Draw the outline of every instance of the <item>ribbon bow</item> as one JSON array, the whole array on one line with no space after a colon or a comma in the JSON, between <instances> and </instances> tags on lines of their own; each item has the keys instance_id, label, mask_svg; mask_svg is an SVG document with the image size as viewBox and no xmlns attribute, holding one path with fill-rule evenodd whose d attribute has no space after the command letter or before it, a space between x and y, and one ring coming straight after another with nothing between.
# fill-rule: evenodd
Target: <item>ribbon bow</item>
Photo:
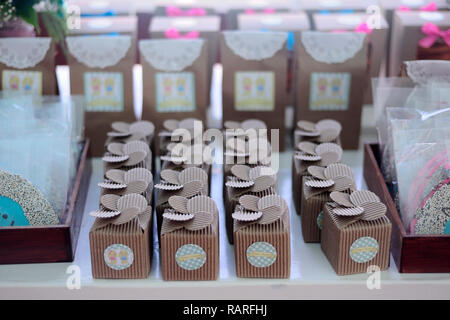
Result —
<instances>
[{"instance_id":1,"label":"ribbon bow","mask_svg":"<svg viewBox=\"0 0 450 320\"><path fill-rule=\"evenodd\" d=\"M153 178L152 174L148 169L142 168L135 168L127 171L115 169L108 170L105 175L107 179L103 182L102 182L97 185L110 193L118 195L123 195L132 193L141 194L147 191L148 186L153 182Z\"/></svg>"},{"instance_id":2,"label":"ribbon bow","mask_svg":"<svg viewBox=\"0 0 450 320\"><path fill-rule=\"evenodd\" d=\"M432 2L419 8L420 11L437 11L437 6L435 2ZM402 5L398 7L397 10L402 11L411 11L412 9L405 5Z\"/></svg>"},{"instance_id":3,"label":"ribbon bow","mask_svg":"<svg viewBox=\"0 0 450 320\"><path fill-rule=\"evenodd\" d=\"M252 168L246 165L234 165L231 169L232 176L227 177L228 181L224 184L228 187L239 189L245 189L245 192L260 192L269 188L274 185L276 181L275 177L276 173L271 167L265 166L258 166Z\"/></svg>"},{"instance_id":4,"label":"ribbon bow","mask_svg":"<svg viewBox=\"0 0 450 320\"><path fill-rule=\"evenodd\" d=\"M441 31L438 26L432 23L428 22L427 21L422 28L422 32L427 36L419 41L420 46L425 48L429 48L440 38L442 38L445 43L449 46L450 46L450 28L445 31Z\"/></svg>"},{"instance_id":5,"label":"ribbon bow","mask_svg":"<svg viewBox=\"0 0 450 320\"><path fill-rule=\"evenodd\" d=\"M114 131L108 132L107 135L113 138L123 138L127 139L126 142L136 140L153 135L155 128L154 123L147 121L138 121L130 124L125 122L113 122L111 126Z\"/></svg>"},{"instance_id":6,"label":"ribbon bow","mask_svg":"<svg viewBox=\"0 0 450 320\"><path fill-rule=\"evenodd\" d=\"M173 6L169 6L167 7L166 8L166 15L171 17L188 16L205 16L206 14L206 10L202 8L192 8L185 11L177 7Z\"/></svg>"},{"instance_id":7,"label":"ribbon bow","mask_svg":"<svg viewBox=\"0 0 450 320\"><path fill-rule=\"evenodd\" d=\"M288 208L286 201L280 195L268 195L261 198L253 195L244 195L239 198L239 205L235 207L235 212L231 215L235 221L235 229L236 231L254 224L267 225L274 223L284 217Z\"/></svg>"},{"instance_id":8,"label":"ribbon bow","mask_svg":"<svg viewBox=\"0 0 450 320\"><path fill-rule=\"evenodd\" d=\"M269 14L275 13L275 9L273 8L267 8L265 9L264 9L260 11L258 11L258 13ZM247 9L243 12L246 14L254 14L256 13L255 10L251 9Z\"/></svg>"},{"instance_id":9,"label":"ribbon bow","mask_svg":"<svg viewBox=\"0 0 450 320\"><path fill-rule=\"evenodd\" d=\"M136 165L145 160L147 156L151 153L149 146L145 142L137 140L138 141L131 141L125 144L117 142L112 142L107 145L107 154L101 159L111 165L116 167L120 167L124 166L127 167Z\"/></svg>"},{"instance_id":10,"label":"ribbon bow","mask_svg":"<svg viewBox=\"0 0 450 320\"><path fill-rule=\"evenodd\" d=\"M192 31L185 33L187 34L182 35L178 30L174 28L171 28L165 31L165 37L169 39L195 39L199 38L199 32L197 31Z\"/></svg>"},{"instance_id":11,"label":"ribbon bow","mask_svg":"<svg viewBox=\"0 0 450 320\"><path fill-rule=\"evenodd\" d=\"M168 199L169 204L171 208L166 210L163 214L163 223L161 231L161 234L169 233L183 228L190 231L195 231L202 230L211 225L217 219L218 211L215 201L208 196L200 195L189 199L179 196L173 196Z\"/></svg>"},{"instance_id":12,"label":"ribbon bow","mask_svg":"<svg viewBox=\"0 0 450 320\"><path fill-rule=\"evenodd\" d=\"M338 145L334 143L328 143L317 144L308 141L304 141L299 143L297 147L300 151L296 151L293 158L308 162L316 162L317 166L325 167L333 163L340 162L342 157L343 152L342 148Z\"/></svg>"},{"instance_id":13,"label":"ribbon bow","mask_svg":"<svg viewBox=\"0 0 450 320\"><path fill-rule=\"evenodd\" d=\"M111 194L106 194L101 197L100 202L101 206L99 210L91 212L90 215L97 218L93 228L98 229L111 224L114 225L121 225L129 222L137 218L141 228L144 229L150 219L153 210L148 205L146 198L138 194L129 194L122 196Z\"/></svg>"},{"instance_id":14,"label":"ribbon bow","mask_svg":"<svg viewBox=\"0 0 450 320\"><path fill-rule=\"evenodd\" d=\"M340 223L345 227L359 220L370 221L374 221L386 215L387 208L373 192L366 190L362 190L358 191L355 191L350 194L342 192L333 192L329 195L334 202L329 204L333 207L332 212L339 217Z\"/></svg>"},{"instance_id":15,"label":"ribbon bow","mask_svg":"<svg viewBox=\"0 0 450 320\"><path fill-rule=\"evenodd\" d=\"M312 166L308 167L307 171L313 177L310 179L305 181L306 186L310 187L310 190L308 190L307 198L311 198L312 196L320 194L324 192L343 191L350 189L354 189L354 180L353 173L350 167L344 164L336 163L330 165L325 168L317 166Z\"/></svg>"},{"instance_id":16,"label":"ribbon bow","mask_svg":"<svg viewBox=\"0 0 450 320\"><path fill-rule=\"evenodd\" d=\"M325 119L316 123L300 120L297 124L298 129L295 130L295 135L305 137L309 139L320 143L331 142L335 141L339 137L342 127L339 122L329 119Z\"/></svg>"}]
</instances>

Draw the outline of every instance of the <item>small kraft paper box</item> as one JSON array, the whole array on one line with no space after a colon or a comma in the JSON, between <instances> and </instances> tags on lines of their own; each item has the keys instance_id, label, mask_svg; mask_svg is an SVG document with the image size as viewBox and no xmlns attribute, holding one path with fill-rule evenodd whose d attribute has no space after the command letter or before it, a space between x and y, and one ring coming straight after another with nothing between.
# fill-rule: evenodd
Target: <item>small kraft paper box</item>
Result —
<instances>
[{"instance_id":1,"label":"small kraft paper box","mask_svg":"<svg viewBox=\"0 0 450 320\"><path fill-rule=\"evenodd\" d=\"M153 39L151 40L141 40L139 45L143 75L143 105L142 118L156 122L158 132L165 129L162 125L166 119L181 120L192 117L204 121L206 120L206 110L208 106L208 93L206 89L208 80L207 51L205 40L201 39Z\"/></svg>"},{"instance_id":2,"label":"small kraft paper box","mask_svg":"<svg viewBox=\"0 0 450 320\"><path fill-rule=\"evenodd\" d=\"M295 93L293 89L294 74L295 66L294 67L295 57L294 51L295 49L295 39L298 39L300 35L300 31L310 30L310 25L308 16L303 12L289 12L285 13L280 13L266 14L262 13L250 14L243 13L238 15L238 30L244 30L263 31L267 30L272 31L283 31L288 32L288 39L287 43L288 55L287 88L287 97L286 106L293 106L295 102Z\"/></svg>"},{"instance_id":3,"label":"small kraft paper box","mask_svg":"<svg viewBox=\"0 0 450 320\"><path fill-rule=\"evenodd\" d=\"M252 118L261 120L266 124L268 129L278 129L280 138L279 145L279 150L283 152L285 143L285 122L287 63L288 52L286 46L288 36L287 32L239 31L227 31L222 33L221 40L221 56L223 67L223 83L222 87L223 97L223 121L235 121L240 122Z\"/></svg>"},{"instance_id":4,"label":"small kraft paper box","mask_svg":"<svg viewBox=\"0 0 450 320\"><path fill-rule=\"evenodd\" d=\"M302 234L304 242L309 243L316 242L320 242L323 219L323 208L324 204L330 201L330 192L338 191L343 192L349 192L356 189L352 170L347 165L341 164L331 164L325 168L318 166L311 166L307 169L309 176L302 177L301 194L301 218Z\"/></svg>"},{"instance_id":5,"label":"small kraft paper box","mask_svg":"<svg viewBox=\"0 0 450 320\"><path fill-rule=\"evenodd\" d=\"M96 218L89 234L91 256L92 274L94 278L107 278L111 279L116 278L147 278L150 271L152 244L152 239L151 235L152 225L151 221L152 215L152 208L148 204L147 199L141 195L133 193L121 196L113 194L103 195L101 202L100 209L90 214Z\"/></svg>"},{"instance_id":6,"label":"small kraft paper box","mask_svg":"<svg viewBox=\"0 0 450 320\"><path fill-rule=\"evenodd\" d=\"M41 37L35 38L23 37L11 38L0 38L0 90L12 95L55 95L56 91L56 77L54 59L54 45L51 38Z\"/></svg>"},{"instance_id":7,"label":"small kraft paper box","mask_svg":"<svg viewBox=\"0 0 450 320\"><path fill-rule=\"evenodd\" d=\"M380 270L386 270L389 266L390 246L392 227L390 220L385 216L386 212L386 207L373 192L365 190L352 192L351 194L339 192L333 192L329 195L333 201L326 204L324 208L321 247L333 268L338 275L344 275L360 273L366 273L369 266L374 265L380 268Z\"/></svg>"},{"instance_id":8,"label":"small kraft paper box","mask_svg":"<svg viewBox=\"0 0 450 320\"><path fill-rule=\"evenodd\" d=\"M363 32L367 34L366 41L368 42L369 64L369 68L368 79L366 83L364 102L366 104L373 104L372 89L370 83L370 79L379 77L382 64L385 60L386 56L386 49L389 30L389 26L383 16L380 15L375 18L371 15L363 13L355 14L337 14L314 14L313 16L314 24L317 31L350 31Z\"/></svg>"},{"instance_id":9,"label":"small kraft paper box","mask_svg":"<svg viewBox=\"0 0 450 320\"><path fill-rule=\"evenodd\" d=\"M265 166L252 166L237 164L231 168L231 175L225 178L225 182L224 205L225 209L227 233L229 242L233 244L233 233L232 235L233 225L232 214L234 209L239 202L239 198L244 195L249 194L263 196L261 195L277 194L278 192L276 173L271 167Z\"/></svg>"},{"instance_id":10,"label":"small kraft paper box","mask_svg":"<svg viewBox=\"0 0 450 320\"><path fill-rule=\"evenodd\" d=\"M389 30L388 36L386 64L386 74L390 74L388 68L389 70L389 57L391 37L392 33L393 19L394 14L396 10L405 11L426 11L447 10L448 6L446 0L379 0L379 4L381 8L383 14L388 24L391 28Z\"/></svg>"},{"instance_id":11,"label":"small kraft paper box","mask_svg":"<svg viewBox=\"0 0 450 320\"><path fill-rule=\"evenodd\" d=\"M94 157L103 155L105 138L112 122L119 121L132 122L136 119L133 107L133 77L132 73L134 62L134 52L132 48L132 37L125 35L114 36L100 35L76 36L66 38L70 71L71 94L82 94L85 98L85 135L92 140L91 153Z\"/></svg>"},{"instance_id":12,"label":"small kraft paper box","mask_svg":"<svg viewBox=\"0 0 450 320\"><path fill-rule=\"evenodd\" d=\"M302 190L302 180L304 176L308 176L309 174L307 170L309 166L316 166L325 167L331 164L341 162L343 150L338 144L326 142L326 143L317 144L307 141L303 141L298 144L293 154L292 177L292 182L293 198L294 204L297 214L300 214L301 210Z\"/></svg>"},{"instance_id":13,"label":"small kraft paper box","mask_svg":"<svg viewBox=\"0 0 450 320\"><path fill-rule=\"evenodd\" d=\"M163 212L170 207L169 198L173 196L180 196L188 199L198 195L209 195L209 185L208 180L209 178L207 174L203 169L196 167L190 167L180 171L169 169L162 170L160 174L160 182L154 186L157 190L156 203L156 214L158 231L158 235L160 235L163 221Z\"/></svg>"},{"instance_id":14,"label":"small kraft paper box","mask_svg":"<svg viewBox=\"0 0 450 320\"><path fill-rule=\"evenodd\" d=\"M219 243L218 210L216 204L212 198L205 196L196 196L190 199L179 196L173 196L169 198L170 207L165 210L163 216L163 222L161 234L161 265L163 280L216 280L218 276L219 266Z\"/></svg>"},{"instance_id":15,"label":"small kraft paper box","mask_svg":"<svg viewBox=\"0 0 450 320\"><path fill-rule=\"evenodd\" d=\"M233 214L234 224L233 228L235 248L235 252L236 272L238 277L251 278L288 278L290 274L290 262L291 258L290 247L290 233L289 210L288 205L284 199L278 195L269 195L261 197L250 195L244 195L239 200L239 204L236 208Z\"/></svg>"},{"instance_id":16,"label":"small kraft paper box","mask_svg":"<svg viewBox=\"0 0 450 320\"><path fill-rule=\"evenodd\" d=\"M214 15L208 16L174 17L154 17L151 21L149 28L150 38L155 39L167 38L172 39L191 39L200 38L205 40L207 48L207 55L208 67L207 72L208 78L207 87L201 88L208 94L208 105L210 104L209 95L211 87L213 66L218 60L218 54L219 48L218 35L221 29L221 17Z\"/></svg>"},{"instance_id":17,"label":"small kraft paper box","mask_svg":"<svg viewBox=\"0 0 450 320\"><path fill-rule=\"evenodd\" d=\"M442 37L450 28L450 11L396 11L394 14L392 36L391 35L389 74L391 76L398 76L401 71L403 61L418 60L450 60L450 43L445 41L446 36Z\"/></svg>"},{"instance_id":18,"label":"small kraft paper box","mask_svg":"<svg viewBox=\"0 0 450 320\"><path fill-rule=\"evenodd\" d=\"M300 41L297 42L298 47L297 80L297 95L296 120L317 121L324 118L334 119L342 124L343 129L340 136L343 149L357 149L359 145L359 139L364 91L367 79L367 45L365 33L349 32L341 33L306 31L301 34Z\"/></svg>"}]
</instances>

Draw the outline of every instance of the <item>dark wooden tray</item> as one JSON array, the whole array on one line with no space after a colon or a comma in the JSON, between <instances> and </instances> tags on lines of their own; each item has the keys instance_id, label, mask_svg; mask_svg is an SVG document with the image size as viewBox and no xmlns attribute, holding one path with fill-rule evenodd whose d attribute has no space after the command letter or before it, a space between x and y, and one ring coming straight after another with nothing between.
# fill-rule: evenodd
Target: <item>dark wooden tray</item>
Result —
<instances>
[{"instance_id":1,"label":"dark wooden tray","mask_svg":"<svg viewBox=\"0 0 450 320\"><path fill-rule=\"evenodd\" d=\"M392 223L392 228L391 251L399 272L404 273L446 273L450 272L450 235L410 235L405 229L390 193L381 173L380 167L379 148L378 144L365 144L364 149L364 163L363 172L365 180L369 189L378 195L388 208L387 214Z\"/></svg>"},{"instance_id":2,"label":"dark wooden tray","mask_svg":"<svg viewBox=\"0 0 450 320\"><path fill-rule=\"evenodd\" d=\"M73 261L85 205L92 168L91 161L87 160L89 146L89 142L87 139L82 145L82 149L76 176L69 192L70 195L67 201L66 208L62 218L63 223L59 225L49 226L2 227L0 227L0 241L1 245L0 256L0 264L39 263L62 262L68 262Z\"/></svg>"}]
</instances>

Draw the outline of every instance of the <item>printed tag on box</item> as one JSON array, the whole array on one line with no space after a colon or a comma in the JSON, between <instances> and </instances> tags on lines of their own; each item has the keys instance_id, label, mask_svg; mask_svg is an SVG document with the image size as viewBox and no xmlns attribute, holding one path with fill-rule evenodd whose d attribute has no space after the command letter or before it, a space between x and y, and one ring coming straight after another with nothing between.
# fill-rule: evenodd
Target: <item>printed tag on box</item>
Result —
<instances>
[{"instance_id":1,"label":"printed tag on box","mask_svg":"<svg viewBox=\"0 0 450 320\"><path fill-rule=\"evenodd\" d=\"M3 90L10 92L23 94L42 95L42 73L35 71L22 71L8 70L4 70L2 73Z\"/></svg>"},{"instance_id":2,"label":"printed tag on box","mask_svg":"<svg viewBox=\"0 0 450 320\"><path fill-rule=\"evenodd\" d=\"M157 112L190 112L195 110L195 87L194 72L181 72L179 73L156 73L155 77L156 87L156 108Z\"/></svg>"},{"instance_id":3,"label":"printed tag on box","mask_svg":"<svg viewBox=\"0 0 450 320\"><path fill-rule=\"evenodd\" d=\"M351 73L325 73L313 72L311 73L310 90L310 105L309 103L310 110L318 111L323 110L348 110L351 77Z\"/></svg>"},{"instance_id":4,"label":"printed tag on box","mask_svg":"<svg viewBox=\"0 0 450 320\"><path fill-rule=\"evenodd\" d=\"M86 111L101 112L121 112L124 110L123 93L123 76L121 73L111 72L86 72L84 75L85 95L86 105Z\"/></svg>"},{"instance_id":5,"label":"printed tag on box","mask_svg":"<svg viewBox=\"0 0 450 320\"><path fill-rule=\"evenodd\" d=\"M275 102L274 95L274 72L235 72L235 108L239 111L273 111Z\"/></svg>"},{"instance_id":6,"label":"printed tag on box","mask_svg":"<svg viewBox=\"0 0 450 320\"><path fill-rule=\"evenodd\" d=\"M131 266L134 260L134 255L132 250L128 246L120 244L114 244L106 248L104 252L104 256L105 262L109 267L115 270L122 270L127 268Z\"/></svg>"}]
</instances>

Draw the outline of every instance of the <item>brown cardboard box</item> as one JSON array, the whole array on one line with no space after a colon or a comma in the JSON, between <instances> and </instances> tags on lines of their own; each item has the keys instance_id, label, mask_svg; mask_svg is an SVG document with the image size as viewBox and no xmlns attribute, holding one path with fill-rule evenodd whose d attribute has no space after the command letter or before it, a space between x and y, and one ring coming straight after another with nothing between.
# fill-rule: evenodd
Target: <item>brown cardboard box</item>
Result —
<instances>
[{"instance_id":1,"label":"brown cardboard box","mask_svg":"<svg viewBox=\"0 0 450 320\"><path fill-rule=\"evenodd\" d=\"M206 42L202 39L152 39L148 40L141 40L139 45L141 56L143 79L143 105L142 118L153 121L156 125L157 133L162 130L164 121L170 119L176 119L180 120L191 117L206 121L206 110L208 105L206 88L208 87L208 63Z\"/></svg>"},{"instance_id":2,"label":"brown cardboard box","mask_svg":"<svg viewBox=\"0 0 450 320\"><path fill-rule=\"evenodd\" d=\"M367 73L367 49L366 34L353 32L343 33L337 33L306 31L301 34L300 41L297 42L298 47L297 80L297 97L296 120L317 121L324 118L330 118L342 123L341 141L343 149L357 149L359 145L359 139L364 88L366 87Z\"/></svg>"},{"instance_id":3,"label":"brown cardboard box","mask_svg":"<svg viewBox=\"0 0 450 320\"><path fill-rule=\"evenodd\" d=\"M161 234L161 263L162 275L164 280L216 280L219 272L219 239L218 210L214 200L206 196L199 196L189 199L173 197L170 202L173 206L165 211L163 224ZM187 217L182 220L175 217Z\"/></svg>"},{"instance_id":4,"label":"brown cardboard box","mask_svg":"<svg viewBox=\"0 0 450 320\"><path fill-rule=\"evenodd\" d=\"M263 14L259 13L253 14L239 14L237 18L239 30L247 30L260 31L265 30L290 32L287 44L288 48L288 52L287 97L286 106L293 106L295 102L294 82L295 58L295 39L299 39L300 35L300 31L310 30L310 25L308 16L302 12L290 12L288 13L283 13Z\"/></svg>"},{"instance_id":5,"label":"brown cardboard box","mask_svg":"<svg viewBox=\"0 0 450 320\"><path fill-rule=\"evenodd\" d=\"M37 38L20 37L18 38L0 38L0 47L1 51L0 60L0 90L13 94L24 95L30 94L45 95L54 95L56 92L56 78L54 58L54 45L51 39L43 37Z\"/></svg>"},{"instance_id":6,"label":"brown cardboard box","mask_svg":"<svg viewBox=\"0 0 450 320\"><path fill-rule=\"evenodd\" d=\"M262 196L264 197L252 196L244 196L241 200L241 205L237 206L233 216L234 220L233 229L234 233L236 272L238 277L253 278L289 278L291 257L290 246L290 226L289 209L286 201L277 195Z\"/></svg>"},{"instance_id":7,"label":"brown cardboard box","mask_svg":"<svg viewBox=\"0 0 450 320\"><path fill-rule=\"evenodd\" d=\"M207 87L202 89L207 93L208 99L208 106L210 102L210 95L213 65L218 61L218 55L219 45L218 34L221 28L221 20L220 16L205 16L201 17L156 17L152 19L149 28L150 34L150 38L165 38L165 31L172 29L176 30L183 36L190 32L199 32L199 37L206 40L208 49L207 51L208 61L208 80Z\"/></svg>"},{"instance_id":8,"label":"brown cardboard box","mask_svg":"<svg viewBox=\"0 0 450 320\"><path fill-rule=\"evenodd\" d=\"M241 31L227 31L222 33L221 40L221 55L223 67L222 103L223 107L223 122L230 120L235 121L241 121L251 118L259 119L266 123L268 129L278 129L280 138L279 145L279 150L283 152L285 143L285 118L287 59L288 54L286 49L287 33L283 32Z\"/></svg>"},{"instance_id":9,"label":"brown cardboard box","mask_svg":"<svg viewBox=\"0 0 450 320\"><path fill-rule=\"evenodd\" d=\"M448 7L446 0L379 0L379 4L381 8L383 14L388 24L391 28L389 29L387 47L386 72L386 74L390 74L389 70L389 57L391 37L392 35L393 18L395 10L402 6L406 6L412 10L421 10L422 7L425 7L433 3L435 4L438 10L446 10Z\"/></svg>"},{"instance_id":10,"label":"brown cardboard box","mask_svg":"<svg viewBox=\"0 0 450 320\"><path fill-rule=\"evenodd\" d=\"M313 15L314 24L317 31L328 31L339 30L354 31L357 26L365 22L373 31L367 35L369 58L369 77L365 91L365 95L364 104L373 104L371 85L369 80L372 78L379 78L381 67L386 58L386 50L389 27L385 19L381 15L378 21L380 25L373 29L371 26L370 16L364 13L350 14L336 14L328 15L318 14Z\"/></svg>"},{"instance_id":11,"label":"brown cardboard box","mask_svg":"<svg viewBox=\"0 0 450 320\"><path fill-rule=\"evenodd\" d=\"M393 22L393 26L390 49L390 63L389 72L390 76L400 75L402 63L405 61L416 60L418 53L418 44L420 40L426 37L422 32L421 27L428 22L435 24L442 30L446 30L450 28L450 12L446 11L426 12L422 11L420 12L416 11L410 12L397 11L394 15Z\"/></svg>"},{"instance_id":12,"label":"brown cardboard box","mask_svg":"<svg viewBox=\"0 0 450 320\"><path fill-rule=\"evenodd\" d=\"M323 222L321 237L321 247L335 271L339 275L344 275L360 273L366 273L369 266L373 265L378 267L382 270L386 270L389 266L392 225L388 218L385 216L374 221L366 221L360 220L350 225L346 226L338 216L332 212L332 207L328 204L324 205Z\"/></svg>"},{"instance_id":13,"label":"brown cardboard box","mask_svg":"<svg viewBox=\"0 0 450 320\"><path fill-rule=\"evenodd\" d=\"M104 36L100 35L85 37L81 36L67 37L66 41L68 49L68 60L70 68L70 74L71 94L81 94L85 96L85 135L92 140L91 152L92 156L101 156L104 152L104 143L112 122L119 121L131 122L135 120L135 115L133 105L133 78L134 52L132 48L132 36Z\"/></svg>"}]
</instances>

